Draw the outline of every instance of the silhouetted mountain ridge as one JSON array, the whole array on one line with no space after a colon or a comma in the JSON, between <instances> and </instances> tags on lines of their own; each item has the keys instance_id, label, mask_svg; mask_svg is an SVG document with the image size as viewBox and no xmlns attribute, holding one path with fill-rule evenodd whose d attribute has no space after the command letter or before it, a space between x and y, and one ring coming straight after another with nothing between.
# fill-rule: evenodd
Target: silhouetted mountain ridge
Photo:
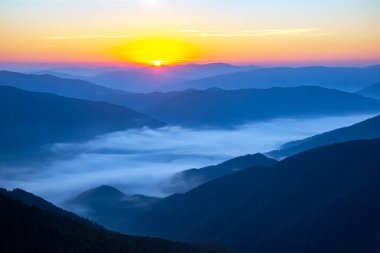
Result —
<instances>
[{"instance_id":1,"label":"silhouetted mountain ridge","mask_svg":"<svg viewBox=\"0 0 380 253\"><path fill-rule=\"evenodd\" d=\"M113 228L118 222L119 217L126 215L132 215L130 212L136 213L136 209L144 208L156 202L159 198L137 195L130 196L111 186L104 185L89 190L79 194L79 195L67 201L63 204L66 209L71 210L80 215L88 218L108 228Z\"/></svg>"},{"instance_id":2,"label":"silhouetted mountain ridge","mask_svg":"<svg viewBox=\"0 0 380 253\"><path fill-rule=\"evenodd\" d=\"M317 147L330 144L352 140L373 139L380 138L380 115L348 127L341 128L331 131L310 137L302 140L294 141L285 144L281 146L279 150L276 150L268 153L269 156L277 158L282 158L296 154Z\"/></svg>"},{"instance_id":3,"label":"silhouetted mountain ridge","mask_svg":"<svg viewBox=\"0 0 380 253\"><path fill-rule=\"evenodd\" d=\"M94 197L92 196L100 197L106 199L121 199L127 197L127 195L126 195L117 189L113 187L107 185L103 185L98 187L97 187L88 191L84 192L78 196L78 201L87 200L90 198Z\"/></svg>"},{"instance_id":4,"label":"silhouetted mountain ridge","mask_svg":"<svg viewBox=\"0 0 380 253\"><path fill-rule=\"evenodd\" d=\"M0 252L22 253L47 252L76 252L80 253L85 252L116 252L121 253L150 252L154 253L181 252L185 253L220 252L226 252L211 246L198 246L156 239L128 236L108 231L87 221L80 221L81 218L77 217L73 214L67 215L47 209L42 209L37 205L24 204L12 196L12 194L1 188L0 193L0 218L1 222L0 231ZM29 202L41 202L42 199L30 194ZM32 200L33 196L39 200ZM44 206L53 204L47 203Z\"/></svg>"},{"instance_id":5,"label":"silhouetted mountain ridge","mask_svg":"<svg viewBox=\"0 0 380 253\"><path fill-rule=\"evenodd\" d=\"M232 174L246 168L256 166L270 166L276 163L277 161L269 158L261 154L257 153L257 154L242 156L234 158L217 165L209 166L197 169L192 169L183 171L178 173L174 175L170 183L169 188L170 192L182 193L194 188L206 182L208 182L224 176Z\"/></svg>"},{"instance_id":6,"label":"silhouetted mountain ridge","mask_svg":"<svg viewBox=\"0 0 380 253\"><path fill-rule=\"evenodd\" d=\"M380 232L380 188L377 180L380 176L380 139L359 141L336 144L319 148L288 158L270 167L254 167L214 180L184 194L177 194L164 199L151 206L134 217L124 216L125 223L119 223L120 228L129 233L144 235L157 236L179 240L212 242L230 246L241 252L307 252L311 253L362 252L378 252L380 244L373 240Z\"/></svg>"},{"instance_id":7,"label":"silhouetted mountain ridge","mask_svg":"<svg viewBox=\"0 0 380 253\"><path fill-rule=\"evenodd\" d=\"M88 99L93 100L97 96L110 93L119 92L119 91L110 89L105 87L93 84L89 82L77 79L66 79L57 77L52 75L44 74L40 75L32 74L24 74L15 72L7 71L0 71L0 85L11 86L21 89L31 91L52 93L57 95L82 99Z\"/></svg>"}]
</instances>

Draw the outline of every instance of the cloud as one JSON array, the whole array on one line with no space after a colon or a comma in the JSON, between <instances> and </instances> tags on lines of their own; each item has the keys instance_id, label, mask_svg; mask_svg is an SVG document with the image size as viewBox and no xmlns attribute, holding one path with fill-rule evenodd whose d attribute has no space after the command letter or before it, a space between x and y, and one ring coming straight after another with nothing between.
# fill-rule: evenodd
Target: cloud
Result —
<instances>
[{"instance_id":1,"label":"cloud","mask_svg":"<svg viewBox=\"0 0 380 253\"><path fill-rule=\"evenodd\" d=\"M291 29L275 29L253 30L243 31L231 33L222 33L214 31L199 30L191 29L182 29L177 32L183 33L194 34L201 37L264 37L268 36L291 35L302 35L300 34L308 35L321 36L329 34L324 32L317 28L295 28ZM44 39L51 40L59 40L82 39L118 39L131 38L134 36L126 35L93 35L76 34L72 35L61 35L49 36Z\"/></svg>"},{"instance_id":2,"label":"cloud","mask_svg":"<svg viewBox=\"0 0 380 253\"><path fill-rule=\"evenodd\" d=\"M202 37L259 37L277 36L286 35L319 35L319 36L323 35L327 35L327 33L323 32L318 28L292 28L290 29L272 29L252 30L242 31L230 33L210 32L200 30L186 29L182 29L178 32L185 33L192 33Z\"/></svg>"},{"instance_id":3,"label":"cloud","mask_svg":"<svg viewBox=\"0 0 380 253\"><path fill-rule=\"evenodd\" d=\"M131 38L131 36L127 35L59 35L57 36L52 36L46 37L46 39L51 40L58 40L75 39L103 39L107 38L116 39Z\"/></svg>"},{"instance_id":4,"label":"cloud","mask_svg":"<svg viewBox=\"0 0 380 253\"><path fill-rule=\"evenodd\" d=\"M209 129L203 130L195 130L178 127L166 127L155 130L147 128L111 133L90 141L78 144L69 143L52 145L51 150L58 154L76 154L65 160L56 160L32 169L28 168L0 168L0 186L10 189L18 187L32 192L58 204L79 193L90 188L105 184L114 186L129 194L140 194L156 196L165 196L168 182L173 174L187 169L198 168L222 162L231 158L251 153L266 152L275 149L285 142L302 138L326 131L345 126L364 120L371 116L353 116L349 117L335 117L303 120L283 119L244 125L228 130Z\"/></svg>"},{"instance_id":5,"label":"cloud","mask_svg":"<svg viewBox=\"0 0 380 253\"><path fill-rule=\"evenodd\" d=\"M204 31L200 30L188 29L182 29L180 30L179 31L179 32L184 33L214 33L211 31Z\"/></svg>"}]
</instances>

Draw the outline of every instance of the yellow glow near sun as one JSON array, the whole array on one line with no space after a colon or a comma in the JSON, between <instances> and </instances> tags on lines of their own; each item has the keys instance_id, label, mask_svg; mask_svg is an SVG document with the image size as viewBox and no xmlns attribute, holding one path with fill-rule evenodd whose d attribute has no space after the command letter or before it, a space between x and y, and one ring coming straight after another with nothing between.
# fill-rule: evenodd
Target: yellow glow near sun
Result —
<instances>
[{"instance_id":1,"label":"yellow glow near sun","mask_svg":"<svg viewBox=\"0 0 380 253\"><path fill-rule=\"evenodd\" d=\"M150 38L148 39L143 39L135 40L130 42L122 49L123 53L123 58L129 61L156 66L157 67L164 65L170 65L174 64L188 61L193 58L197 56L198 52L194 46L190 44L180 40L167 38Z\"/></svg>"},{"instance_id":2,"label":"yellow glow near sun","mask_svg":"<svg viewBox=\"0 0 380 253\"><path fill-rule=\"evenodd\" d=\"M155 67L161 67L163 64L163 62L158 60L156 60L152 62Z\"/></svg>"}]
</instances>

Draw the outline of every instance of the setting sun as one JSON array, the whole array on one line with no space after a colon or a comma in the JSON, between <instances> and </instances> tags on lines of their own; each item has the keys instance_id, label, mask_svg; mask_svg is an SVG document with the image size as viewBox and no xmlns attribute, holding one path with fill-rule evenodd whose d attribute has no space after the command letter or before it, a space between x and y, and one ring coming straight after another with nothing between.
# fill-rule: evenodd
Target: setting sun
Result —
<instances>
[{"instance_id":1,"label":"setting sun","mask_svg":"<svg viewBox=\"0 0 380 253\"><path fill-rule=\"evenodd\" d=\"M161 67L163 64L163 62L158 60L154 61L152 61L153 66L157 67Z\"/></svg>"},{"instance_id":2,"label":"setting sun","mask_svg":"<svg viewBox=\"0 0 380 253\"><path fill-rule=\"evenodd\" d=\"M142 39L129 42L122 50L122 56L126 60L138 63L152 65L158 67L164 65L168 65L185 62L189 61L198 55L198 53L194 46L186 42L180 40L168 38L150 38L148 39Z\"/></svg>"}]
</instances>

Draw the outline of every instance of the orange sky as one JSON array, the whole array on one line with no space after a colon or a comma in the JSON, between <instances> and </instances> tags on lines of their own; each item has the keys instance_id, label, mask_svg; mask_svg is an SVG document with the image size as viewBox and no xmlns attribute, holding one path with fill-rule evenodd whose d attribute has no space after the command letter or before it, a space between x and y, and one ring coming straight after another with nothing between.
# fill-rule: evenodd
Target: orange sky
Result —
<instances>
[{"instance_id":1,"label":"orange sky","mask_svg":"<svg viewBox=\"0 0 380 253\"><path fill-rule=\"evenodd\" d=\"M312 0L308 1L294 0L233 0L196 0L192 1L168 0L1 0L0 5L0 62L66 62L137 63L152 64L155 60L168 64L195 62L199 63L216 62L226 62L238 64L297 64L301 65L314 64L370 64L380 62L380 0Z\"/></svg>"}]
</instances>

